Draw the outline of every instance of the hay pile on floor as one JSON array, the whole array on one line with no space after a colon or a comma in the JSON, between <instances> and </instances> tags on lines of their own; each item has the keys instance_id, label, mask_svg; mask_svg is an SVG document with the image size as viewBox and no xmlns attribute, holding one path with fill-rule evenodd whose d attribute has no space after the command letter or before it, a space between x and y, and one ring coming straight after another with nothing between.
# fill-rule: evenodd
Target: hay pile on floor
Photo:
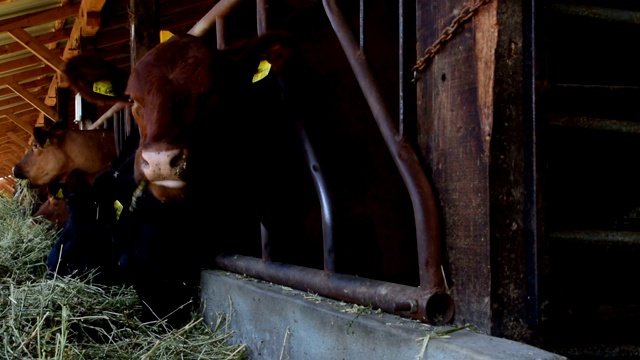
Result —
<instances>
[{"instance_id":1,"label":"hay pile on floor","mask_svg":"<svg viewBox=\"0 0 640 360\"><path fill-rule=\"evenodd\" d=\"M128 287L104 287L92 285L78 280L62 278L47 279L45 260L48 252L55 240L56 233L45 226L33 223L19 202L0 195L0 337L3 347L0 351L0 358L13 359L226 359L246 359L245 346L226 344L230 334L207 328L199 314L194 314L191 322L181 329L168 331L161 322L143 324L138 320L141 314L140 304L134 290Z\"/></svg>"}]
</instances>

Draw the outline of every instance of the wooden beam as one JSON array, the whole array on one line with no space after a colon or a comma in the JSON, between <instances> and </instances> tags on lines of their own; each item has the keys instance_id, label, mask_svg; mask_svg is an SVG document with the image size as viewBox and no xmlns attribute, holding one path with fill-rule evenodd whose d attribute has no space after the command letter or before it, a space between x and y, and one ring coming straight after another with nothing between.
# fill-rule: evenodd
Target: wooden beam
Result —
<instances>
[{"instance_id":1,"label":"wooden beam","mask_svg":"<svg viewBox=\"0 0 640 360\"><path fill-rule=\"evenodd\" d=\"M86 15L86 13L99 13L102 9L106 0L83 0L78 9L79 13L77 19L83 19L82 11L85 13L85 22L76 20L73 25L70 36L66 44L61 58L65 61L78 54L81 49L80 38L84 35L85 31L83 28L88 22L91 28L86 30L86 33L95 35L99 28L99 22L96 28L95 14L90 15ZM63 75L59 74L52 79L47 96L44 103L49 106L54 106L57 102L57 91L58 87L67 88L69 84Z\"/></svg>"},{"instance_id":2,"label":"wooden beam","mask_svg":"<svg viewBox=\"0 0 640 360\"><path fill-rule=\"evenodd\" d=\"M53 22L60 19L65 19L70 17L77 16L81 5L77 3L69 5L34 13L32 13L10 18L0 21L0 32L3 32L18 28L26 28L39 25L44 23Z\"/></svg>"},{"instance_id":3,"label":"wooden beam","mask_svg":"<svg viewBox=\"0 0 640 360\"><path fill-rule=\"evenodd\" d=\"M4 62L0 63L0 73L10 72L42 63L42 61L40 57L33 55L31 56L27 56ZM61 50L50 50L51 53L57 56L61 55Z\"/></svg>"},{"instance_id":4,"label":"wooden beam","mask_svg":"<svg viewBox=\"0 0 640 360\"><path fill-rule=\"evenodd\" d=\"M41 90L48 87L50 82L50 78L41 78L41 79L25 82L21 84L29 89L34 91ZM5 88L0 89L0 97L7 95L14 95L15 93L10 89L5 87ZM2 107L2 102L0 102L0 107ZM42 94L45 95L47 94Z\"/></svg>"},{"instance_id":5,"label":"wooden beam","mask_svg":"<svg viewBox=\"0 0 640 360\"><path fill-rule=\"evenodd\" d=\"M43 77L51 75L51 69L45 66L42 67L18 73L13 75L0 77L0 86L15 82L15 83L19 83L32 80L39 79Z\"/></svg>"},{"instance_id":6,"label":"wooden beam","mask_svg":"<svg viewBox=\"0 0 640 360\"><path fill-rule=\"evenodd\" d=\"M56 111L47 105L42 101L29 92L26 88L21 85L17 83L10 83L6 85L9 87L28 102L54 121L58 121L59 117Z\"/></svg>"},{"instance_id":7,"label":"wooden beam","mask_svg":"<svg viewBox=\"0 0 640 360\"><path fill-rule=\"evenodd\" d=\"M6 135L19 145L21 145L24 149L25 150L29 148L29 144L26 142L13 132L9 131L11 132L7 132Z\"/></svg>"},{"instance_id":8,"label":"wooden beam","mask_svg":"<svg viewBox=\"0 0 640 360\"><path fill-rule=\"evenodd\" d=\"M70 36L71 28L65 28L41 35L35 37L37 41L47 46L53 46L60 42L67 40ZM21 43L11 42L0 46L0 56L11 54L19 51L23 51L24 47Z\"/></svg>"},{"instance_id":9,"label":"wooden beam","mask_svg":"<svg viewBox=\"0 0 640 360\"><path fill-rule=\"evenodd\" d=\"M6 114L5 116L12 121L17 125L28 133L31 134L34 126L34 124L32 124L28 121L25 120L21 117L15 114Z\"/></svg>"},{"instance_id":10,"label":"wooden beam","mask_svg":"<svg viewBox=\"0 0 640 360\"><path fill-rule=\"evenodd\" d=\"M3 116L9 114L17 113L21 111L24 111L33 109L33 106L27 102L23 103L23 104L9 108L0 110L0 116Z\"/></svg>"},{"instance_id":11,"label":"wooden beam","mask_svg":"<svg viewBox=\"0 0 640 360\"><path fill-rule=\"evenodd\" d=\"M100 13L106 1L107 0L83 0L80 8L80 12L78 18L81 25L81 32L82 36L86 37L90 37L95 36L99 29L101 24L101 15Z\"/></svg>"},{"instance_id":12,"label":"wooden beam","mask_svg":"<svg viewBox=\"0 0 640 360\"><path fill-rule=\"evenodd\" d=\"M45 46L39 42L25 30L21 28L15 28L7 31L9 35L24 46L37 56L44 62L52 68L59 72L61 72L64 66L64 61Z\"/></svg>"}]
</instances>

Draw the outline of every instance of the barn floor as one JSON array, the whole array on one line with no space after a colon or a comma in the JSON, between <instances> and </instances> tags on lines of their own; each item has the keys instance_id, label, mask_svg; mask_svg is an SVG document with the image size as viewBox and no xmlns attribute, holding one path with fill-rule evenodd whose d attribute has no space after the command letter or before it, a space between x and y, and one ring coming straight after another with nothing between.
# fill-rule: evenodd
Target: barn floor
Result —
<instances>
[{"instance_id":1,"label":"barn floor","mask_svg":"<svg viewBox=\"0 0 640 360\"><path fill-rule=\"evenodd\" d=\"M567 358L525 344L480 334L466 327L443 336L437 334L450 329L449 327L434 327L414 321L325 298L247 277L220 271L209 270L202 273L202 294L205 321L211 326L215 326L220 313L226 315L228 330L233 332L231 343L247 344L251 359L289 359L293 360L334 359L377 359L408 359L452 360L461 359L521 359L563 359ZM426 343L425 335L430 335Z\"/></svg>"}]
</instances>

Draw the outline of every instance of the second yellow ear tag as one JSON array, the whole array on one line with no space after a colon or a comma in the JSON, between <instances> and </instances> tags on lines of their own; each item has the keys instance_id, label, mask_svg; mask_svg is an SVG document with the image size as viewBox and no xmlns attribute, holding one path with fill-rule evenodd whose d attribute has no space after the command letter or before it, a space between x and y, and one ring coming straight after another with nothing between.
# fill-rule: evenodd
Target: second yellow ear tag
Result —
<instances>
[{"instance_id":1,"label":"second yellow ear tag","mask_svg":"<svg viewBox=\"0 0 640 360\"><path fill-rule=\"evenodd\" d=\"M116 219L118 220L121 214L123 207L123 205L117 200L115 200L114 204L114 208L116 212Z\"/></svg>"},{"instance_id":2,"label":"second yellow ear tag","mask_svg":"<svg viewBox=\"0 0 640 360\"><path fill-rule=\"evenodd\" d=\"M59 189L55 196L55 197L59 199L63 199L64 197L64 195L62 189Z\"/></svg>"},{"instance_id":3,"label":"second yellow ear tag","mask_svg":"<svg viewBox=\"0 0 640 360\"><path fill-rule=\"evenodd\" d=\"M44 143L43 148L49 148L47 147L51 146L50 141L48 138L45 142L45 145Z\"/></svg>"},{"instance_id":4,"label":"second yellow ear tag","mask_svg":"<svg viewBox=\"0 0 640 360\"><path fill-rule=\"evenodd\" d=\"M105 80L106 81L102 81L94 82L93 87L93 92L109 96L115 96L112 85L109 81Z\"/></svg>"},{"instance_id":5,"label":"second yellow ear tag","mask_svg":"<svg viewBox=\"0 0 640 360\"><path fill-rule=\"evenodd\" d=\"M253 83L254 83L261 80L267 76L271 68L271 64L266 60L262 60L259 65L253 77L252 82Z\"/></svg>"}]
</instances>

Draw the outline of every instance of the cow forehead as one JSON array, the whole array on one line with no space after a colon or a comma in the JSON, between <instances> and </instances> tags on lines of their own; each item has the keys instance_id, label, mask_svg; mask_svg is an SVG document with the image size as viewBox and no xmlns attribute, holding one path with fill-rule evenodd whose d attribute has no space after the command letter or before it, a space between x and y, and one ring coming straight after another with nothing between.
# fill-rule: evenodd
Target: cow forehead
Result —
<instances>
[{"instance_id":1,"label":"cow forehead","mask_svg":"<svg viewBox=\"0 0 640 360\"><path fill-rule=\"evenodd\" d=\"M184 97L190 94L199 94L210 90L213 84L212 80L215 69L213 65L217 54L202 43L200 39L188 36L183 38L175 36L168 41L157 46L146 54L135 66L128 81L127 92L138 101L144 100L149 101L148 97L159 97L167 99L176 99L177 94Z\"/></svg>"}]
</instances>

